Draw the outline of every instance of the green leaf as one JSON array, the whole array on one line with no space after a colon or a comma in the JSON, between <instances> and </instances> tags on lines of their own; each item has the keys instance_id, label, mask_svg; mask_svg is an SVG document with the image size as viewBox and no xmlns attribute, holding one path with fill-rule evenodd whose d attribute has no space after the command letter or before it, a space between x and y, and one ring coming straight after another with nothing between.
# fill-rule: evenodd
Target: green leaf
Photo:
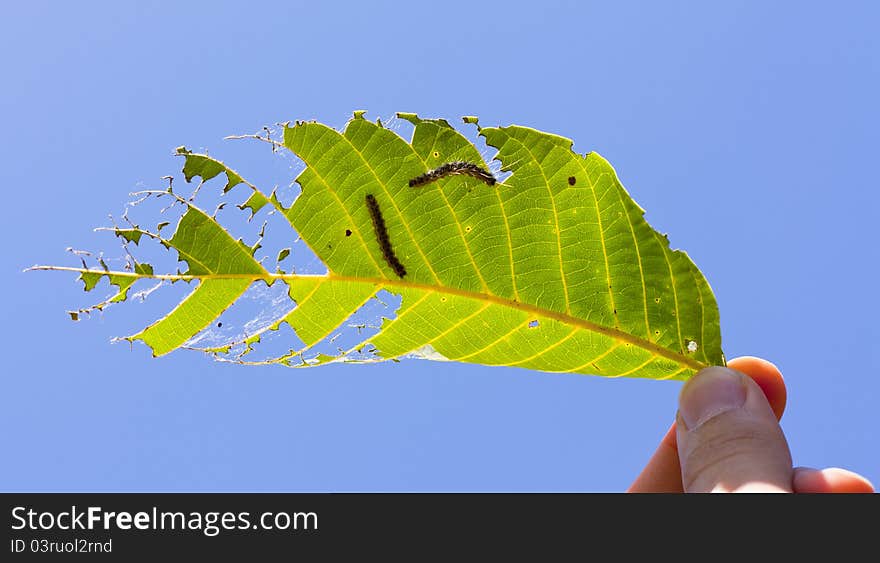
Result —
<instances>
[{"instance_id":1,"label":"green leaf","mask_svg":"<svg viewBox=\"0 0 880 563\"><path fill-rule=\"evenodd\" d=\"M249 198L244 203L239 205L238 207L243 210L246 208L250 209L251 213L251 218L265 206L271 202L260 192L253 192Z\"/></svg>"},{"instance_id":2,"label":"green leaf","mask_svg":"<svg viewBox=\"0 0 880 563\"><path fill-rule=\"evenodd\" d=\"M283 216L329 271L323 275L269 272L252 256L255 249L234 238L212 217L178 197L187 207L170 240L139 229L117 230L117 234L137 243L145 233L176 252L189 268L183 273L158 275L140 265L133 274L74 268L38 267L78 271L89 290L106 274L124 292L139 278L194 281L198 285L170 314L128 339L142 339L158 356L179 348L214 321L254 283L286 282L291 300L265 328L242 339L204 350L223 357L238 345L245 347L233 361L305 367L340 361L367 362L413 357L596 375L686 379L705 365L724 365L717 305L707 281L685 253L670 248L667 238L652 229L608 162L596 153L576 154L569 139L519 126L480 128L476 116L463 119L477 128L508 176L498 183L466 175L449 175L413 188L408 181L448 163L463 162L489 170L476 146L444 120L424 120L413 114L397 114L414 125L411 142L357 112L342 132L312 121L284 127L283 144L307 165L296 180L303 191L288 209L272 193L269 197L218 160L180 148L185 178L227 176L224 193L244 182L253 191L238 207L253 215L268 205ZM382 290L401 298L395 316L336 356L319 350ZM256 361L247 360L267 331L277 331L284 323L291 327L302 344L277 357ZM370 214L368 195L381 211L381 220ZM278 263L292 252L287 247L278 254Z\"/></svg>"},{"instance_id":3,"label":"green leaf","mask_svg":"<svg viewBox=\"0 0 880 563\"><path fill-rule=\"evenodd\" d=\"M189 268L184 275L200 280L195 290L165 317L136 334L126 338L130 340L140 339L153 349L154 355L163 355L179 347L198 332L206 327L237 299L256 280L261 279L272 282L267 271L253 258L251 249L239 241L234 239L213 218L191 205L182 217L172 238L164 243L178 251L180 258L188 263Z\"/></svg>"},{"instance_id":4,"label":"green leaf","mask_svg":"<svg viewBox=\"0 0 880 563\"><path fill-rule=\"evenodd\" d=\"M136 245L139 244L143 232L135 228L131 229L118 229L115 231L117 235L123 238L128 242L134 242Z\"/></svg>"},{"instance_id":5,"label":"green leaf","mask_svg":"<svg viewBox=\"0 0 880 563\"><path fill-rule=\"evenodd\" d=\"M191 182L193 178L197 176L201 177L203 181L208 181L222 173L227 174L227 183L222 191L227 192L237 185L245 181L235 172L229 169L222 163L205 155L201 155L193 153L184 147L178 147L176 151L178 155L185 156L185 164L183 170L184 176L187 182Z\"/></svg>"}]
</instances>

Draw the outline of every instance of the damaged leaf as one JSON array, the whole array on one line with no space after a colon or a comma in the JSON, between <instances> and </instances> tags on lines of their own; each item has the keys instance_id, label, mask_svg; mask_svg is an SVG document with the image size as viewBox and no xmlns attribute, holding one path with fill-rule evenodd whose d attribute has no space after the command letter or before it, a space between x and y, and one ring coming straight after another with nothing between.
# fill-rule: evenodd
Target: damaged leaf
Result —
<instances>
[{"instance_id":1,"label":"damaged leaf","mask_svg":"<svg viewBox=\"0 0 880 563\"><path fill-rule=\"evenodd\" d=\"M186 271L156 275L148 264L136 264L133 272L41 266L37 269L76 270L89 291L106 275L120 292L104 304L124 300L131 285L139 279L186 281L195 288L166 316L126 339L144 341L157 357L179 348L209 326L253 284L286 283L289 301L266 327L242 339L204 350L223 357L237 345L244 347L234 361L307 367L332 362L369 362L412 357L524 368L542 371L684 380L706 365L724 365L717 306L709 283L685 253L671 248L666 237L652 229L608 162L596 153L576 154L569 139L519 126L480 128L476 117L465 118L494 150L506 179L493 174L474 144L444 120L424 120L413 114L397 114L415 127L410 141L357 112L341 133L315 121L284 125L283 143L262 138L295 154L306 166L296 179L302 193L285 209L273 193L267 195L220 161L179 147L186 182L226 175L225 193L242 184L250 187L249 197L237 205L252 217L266 207L281 215L328 270L324 275L270 272L253 255L260 245L247 246L196 205L170 192L186 209L169 239L136 227L116 229L116 234L137 245L145 235L176 251ZM352 346L330 355L316 346L339 337L350 321L382 291L400 297L397 312ZM277 330L286 323L300 341L283 355L255 362L246 359L267 332ZM286 247L276 256L279 263L291 254Z\"/></svg>"}]
</instances>

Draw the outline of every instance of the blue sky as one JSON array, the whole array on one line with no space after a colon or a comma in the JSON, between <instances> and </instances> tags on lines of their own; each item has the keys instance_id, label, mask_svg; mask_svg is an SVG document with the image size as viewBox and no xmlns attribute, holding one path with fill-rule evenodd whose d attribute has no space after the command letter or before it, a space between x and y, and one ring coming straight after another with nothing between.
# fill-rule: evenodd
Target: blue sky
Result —
<instances>
[{"instance_id":1,"label":"blue sky","mask_svg":"<svg viewBox=\"0 0 880 563\"><path fill-rule=\"evenodd\" d=\"M110 338L135 332L173 306L174 294L121 305L79 323L72 323L64 311L91 303L71 274L21 272L33 263L77 264L66 247L121 253L112 237L91 230L121 212L130 192L180 169L174 146L207 147L261 186L292 181L289 166L268 159L266 151L221 139L286 120L315 119L341 128L353 110L366 109L373 118L404 111L457 120L460 115L478 115L484 125L522 124L573 138L578 152L594 150L608 158L652 225L689 253L713 286L719 305L726 356L760 355L778 364L786 377L790 400L783 422L796 465L849 467L880 483L877 401L880 397L876 229L880 135L880 44L876 3L520 2L386 3L281 2L255 7L240 3L18 3L5 6L0 31L2 137L0 151L5 188L2 333L6 349L0 397L0 490L235 491L581 491L622 491L641 469L674 416L680 383L546 374L516 369L425 362L296 370L231 366L186 351L153 360L144 345L110 344Z\"/></svg>"}]
</instances>

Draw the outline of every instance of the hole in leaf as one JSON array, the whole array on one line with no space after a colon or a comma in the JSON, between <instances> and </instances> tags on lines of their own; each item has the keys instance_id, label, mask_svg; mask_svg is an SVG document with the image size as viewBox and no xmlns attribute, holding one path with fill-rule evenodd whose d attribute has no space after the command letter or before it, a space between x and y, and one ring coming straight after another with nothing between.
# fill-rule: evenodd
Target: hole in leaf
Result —
<instances>
[{"instance_id":1,"label":"hole in leaf","mask_svg":"<svg viewBox=\"0 0 880 563\"><path fill-rule=\"evenodd\" d=\"M530 328L534 328L538 327L540 323L539 322L538 320L532 320L528 323L528 327Z\"/></svg>"}]
</instances>

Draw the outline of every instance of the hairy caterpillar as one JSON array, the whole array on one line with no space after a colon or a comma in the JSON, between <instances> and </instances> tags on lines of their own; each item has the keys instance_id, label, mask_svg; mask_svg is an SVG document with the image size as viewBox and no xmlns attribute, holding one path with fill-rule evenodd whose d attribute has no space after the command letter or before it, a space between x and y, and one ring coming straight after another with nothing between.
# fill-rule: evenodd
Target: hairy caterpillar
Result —
<instances>
[{"instance_id":1,"label":"hairy caterpillar","mask_svg":"<svg viewBox=\"0 0 880 563\"><path fill-rule=\"evenodd\" d=\"M365 198L366 204L371 217L376 237L384 258L387 263L401 279L406 275L406 269L398 259L395 254L391 245L384 220L377 201L372 194L367 194Z\"/></svg>"},{"instance_id":2,"label":"hairy caterpillar","mask_svg":"<svg viewBox=\"0 0 880 563\"><path fill-rule=\"evenodd\" d=\"M409 180L409 186L414 187L421 186L441 179L448 176L455 175L467 175L478 179L490 186L495 185L496 179L493 175L478 165L469 162L459 161L444 164L417 177Z\"/></svg>"}]
</instances>

